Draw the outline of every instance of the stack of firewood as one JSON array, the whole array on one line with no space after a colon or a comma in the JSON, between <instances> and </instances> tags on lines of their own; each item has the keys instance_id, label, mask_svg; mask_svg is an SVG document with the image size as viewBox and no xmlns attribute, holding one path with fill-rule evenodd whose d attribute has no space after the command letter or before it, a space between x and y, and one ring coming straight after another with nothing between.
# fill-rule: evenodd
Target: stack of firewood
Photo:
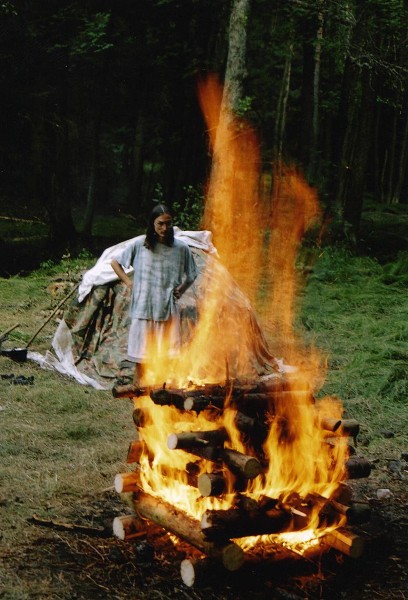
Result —
<instances>
[{"instance_id":1,"label":"stack of firewood","mask_svg":"<svg viewBox=\"0 0 408 600\"><path fill-rule=\"evenodd\" d=\"M354 444L359 432L359 424L355 420L322 418L316 408L316 402L309 390L295 388L297 384L282 377L266 381L220 385L207 385L186 389L153 388L149 390L115 389L115 397L130 397L134 399L133 421L138 431L137 438L130 443L127 462L135 465L135 470L115 476L115 490L126 495L136 515L116 518L113 525L115 534L121 539L132 539L141 526L138 515L162 527L188 543L202 555L206 560L186 559L182 566L183 581L190 586L208 562L216 562L231 571L241 568L246 554L234 540L251 536L270 535L307 529L313 515L318 514L319 527L335 527L322 540L320 545L333 547L350 556L359 556L362 551L362 539L347 528L369 519L370 510L367 504L351 501L351 489L343 482L334 496L329 499L314 493L301 498L296 492L282 494L277 498L262 496L256 500L245 494L250 481L258 477L262 477L268 466L263 447L272 421L279 430L279 443L290 443L293 434L290 413L284 408L297 403L302 410L311 411L317 427L322 430L322 444L335 444L340 435L350 437L350 454L344 466L344 480L366 477L371 473L370 462L356 454ZM203 497L221 497L233 493L232 507L224 510L206 510L199 521L161 499L143 491L140 484L140 457L150 453L143 440L143 427L149 417L149 408L138 406L137 396L149 394L154 410L159 406L174 406L177 410L198 413L205 411L209 421L219 421L226 407L234 409L236 427L250 454L245 454L225 446L231 445L226 427L169 434L167 438L167 449L186 453L186 465L183 479L196 488ZM343 528L335 529L340 522Z\"/></svg>"}]
</instances>

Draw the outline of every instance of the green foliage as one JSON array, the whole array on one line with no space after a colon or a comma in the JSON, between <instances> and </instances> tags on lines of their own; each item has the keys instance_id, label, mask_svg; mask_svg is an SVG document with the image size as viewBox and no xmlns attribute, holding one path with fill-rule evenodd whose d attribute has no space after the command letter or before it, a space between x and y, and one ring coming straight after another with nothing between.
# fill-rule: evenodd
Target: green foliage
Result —
<instances>
[{"instance_id":1,"label":"green foliage","mask_svg":"<svg viewBox=\"0 0 408 600\"><path fill-rule=\"evenodd\" d=\"M97 12L96 14L83 18L83 27L78 33L78 37L75 39L71 50L73 55L81 55L89 52L98 53L113 47L112 43L107 41L107 30L111 17L110 13Z\"/></svg>"},{"instance_id":2,"label":"green foliage","mask_svg":"<svg viewBox=\"0 0 408 600\"><path fill-rule=\"evenodd\" d=\"M400 252L396 257L395 261L388 263L384 266L383 273L383 279L384 283L389 284L395 284L404 286L408 286L408 252Z\"/></svg>"},{"instance_id":3,"label":"green foliage","mask_svg":"<svg viewBox=\"0 0 408 600\"><path fill-rule=\"evenodd\" d=\"M185 196L181 202L175 201L172 206L175 216L176 225L177 225L184 230L196 230L200 228L200 221L202 217L204 208L204 197L202 191L190 185L183 188Z\"/></svg>"},{"instance_id":4,"label":"green foliage","mask_svg":"<svg viewBox=\"0 0 408 600\"><path fill-rule=\"evenodd\" d=\"M393 267L398 273L400 261L383 267L371 258L358 256L343 248L325 248L318 258L306 287L298 323L303 335L326 355L328 367L324 384L318 395L336 395L343 401L346 415L350 415L364 422L371 418L376 420L369 440L373 447L381 441L374 433L395 428L395 410L399 411L401 421L398 425L400 431L404 428L408 415L401 407L406 405L408 374L407 366L408 362L407 344L408 336L408 298L403 287L384 283L384 274Z\"/></svg>"}]
</instances>

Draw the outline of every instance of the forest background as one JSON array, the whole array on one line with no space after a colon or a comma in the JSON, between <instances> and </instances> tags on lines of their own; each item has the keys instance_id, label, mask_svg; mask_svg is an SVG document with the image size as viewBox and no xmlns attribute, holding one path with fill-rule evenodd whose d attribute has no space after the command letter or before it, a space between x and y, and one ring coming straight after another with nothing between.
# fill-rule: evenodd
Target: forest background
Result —
<instances>
[{"instance_id":1,"label":"forest background","mask_svg":"<svg viewBox=\"0 0 408 600\"><path fill-rule=\"evenodd\" d=\"M407 453L408 333L407 310L408 256L408 91L407 2L398 0L114 0L0 0L0 166L0 300L1 331L19 322L6 343L24 348L44 319L49 323L35 339L35 350L48 350L60 312L48 322L60 300L105 247L142 232L153 201L163 200L175 207L181 228L198 228L212 165L207 126L198 102L197 85L212 73L234 91L233 112L256 131L260 143L259 186L264 202L271 203L275 165L293 164L318 193L324 216L324 237L306 240L296 267L305 287L300 297L296 328L327 355L327 378L319 394L337 395L344 403L345 415L360 421L359 450L373 463L372 475L357 484L358 496L371 503L376 544L356 563L309 564L310 576L289 573L280 566L259 577L233 577L198 592L180 585L178 556L168 542L128 545L111 537L112 516L123 514L123 504L111 488L115 474L126 469L125 455L134 430L129 407L105 392L87 388L29 362L17 363L1 355L0 405L2 430L0 483L1 549L0 597L5 600L32 598L142 598L293 599L370 600L374 597L399 600L407 597ZM40 528L32 523L33 514L66 522L102 526L111 532L107 538L92 541L84 534ZM32 385L11 385L10 374L32 380ZM380 501L376 490L389 489L389 500ZM264 328L273 351L274 331Z\"/></svg>"},{"instance_id":2,"label":"forest background","mask_svg":"<svg viewBox=\"0 0 408 600\"><path fill-rule=\"evenodd\" d=\"M0 155L2 181L0 231L3 249L8 255L7 264L2 264L3 275L14 273L70 249L102 249L108 240L115 242L142 230L153 200L163 200L177 208L183 227L197 226L211 164L206 126L197 97L197 84L210 74L216 74L227 86L231 78L238 91L233 104L234 112L255 128L261 145L259 173L265 200L271 189L271 166L281 161L296 164L318 191L332 240L342 239L370 248L367 231L361 231L362 214L375 206L394 216L406 212L408 184L407 169L408 146L407 5L401 0L330 1L326 0L236 0L232 2L213 0L123 0L23 2L8 0L1 3L0 59L2 63L0 109L2 136ZM406 249L406 238L394 224L395 250ZM119 216L131 218L132 231L126 233L114 218ZM108 215L112 218L101 230L97 220ZM241 59L236 56L237 36ZM239 66L229 70L228 62Z\"/></svg>"}]
</instances>

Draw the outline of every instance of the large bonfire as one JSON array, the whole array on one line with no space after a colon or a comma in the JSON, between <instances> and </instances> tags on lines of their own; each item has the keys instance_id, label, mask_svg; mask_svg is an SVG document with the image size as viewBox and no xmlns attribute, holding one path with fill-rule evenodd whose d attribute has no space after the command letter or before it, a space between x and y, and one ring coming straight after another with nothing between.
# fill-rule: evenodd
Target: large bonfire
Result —
<instances>
[{"instance_id":1,"label":"large bonfire","mask_svg":"<svg viewBox=\"0 0 408 600\"><path fill-rule=\"evenodd\" d=\"M348 434L339 400L329 398L316 401L315 394L324 379L323 359L317 352L306 348L295 335L294 320L297 285L296 257L305 232L319 221L320 213L317 195L296 171L278 166L269 179L272 183L260 190L260 158L256 135L247 124L220 110L222 91L216 81L210 79L200 87L200 102L207 122L213 157L213 167L207 194L203 226L212 232L222 262L254 305L262 294L263 320L286 363L293 368L291 373L274 372L256 381L246 379L246 357L237 342L233 324L226 328L220 320L218 299L225 296L226 279L209 277L199 307L199 320L179 359L170 362L164 357L152 356L143 386L146 390L133 399L139 438L133 445L129 462L137 461L137 468L129 473L118 475L114 482L119 492L131 491L133 506L144 516L166 522L170 531L188 539L201 551L213 555L229 538L246 551L260 544L290 544L299 551L346 524L346 510L334 510L342 483L350 474ZM230 374L227 356L234 356L234 377ZM172 516L167 515L168 507L173 507Z\"/></svg>"}]
</instances>

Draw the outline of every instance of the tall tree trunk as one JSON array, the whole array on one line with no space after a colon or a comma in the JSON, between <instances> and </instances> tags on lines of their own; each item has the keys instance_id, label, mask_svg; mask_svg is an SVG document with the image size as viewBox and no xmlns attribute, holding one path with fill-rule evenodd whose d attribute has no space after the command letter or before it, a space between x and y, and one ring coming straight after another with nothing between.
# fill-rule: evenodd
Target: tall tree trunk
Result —
<instances>
[{"instance_id":1,"label":"tall tree trunk","mask_svg":"<svg viewBox=\"0 0 408 600\"><path fill-rule=\"evenodd\" d=\"M402 188L407 174L408 158L408 89L405 92L405 105L403 108L403 113L405 116L404 122L405 121L401 144L401 149L399 154L399 158L397 171L396 182L392 201L395 205L400 202Z\"/></svg>"},{"instance_id":2,"label":"tall tree trunk","mask_svg":"<svg viewBox=\"0 0 408 600\"><path fill-rule=\"evenodd\" d=\"M342 197L343 205L343 215L346 233L353 242L356 243L358 235L363 204L363 198L366 186L366 171L368 163L371 143L374 119L374 111L376 95L374 82L372 80L371 73L366 67L361 72L361 94L357 121L349 120L349 127L355 128L357 132L352 146L348 148L345 147L344 162L348 163L350 172L349 183L347 193Z\"/></svg>"},{"instance_id":3,"label":"tall tree trunk","mask_svg":"<svg viewBox=\"0 0 408 600\"><path fill-rule=\"evenodd\" d=\"M87 197L81 234L90 239L92 235L92 228L96 204L96 203L99 163L99 146L100 142L101 116L101 108L99 108L98 113L92 127L91 152L91 156L89 176Z\"/></svg>"},{"instance_id":4,"label":"tall tree trunk","mask_svg":"<svg viewBox=\"0 0 408 600\"><path fill-rule=\"evenodd\" d=\"M250 7L250 0L234 0L232 5L229 30L229 48L224 83L224 89L221 110L227 109L233 113L238 111L240 102L243 94L243 81L246 75L246 43L247 33L246 29L247 25Z\"/></svg>"},{"instance_id":5,"label":"tall tree trunk","mask_svg":"<svg viewBox=\"0 0 408 600\"><path fill-rule=\"evenodd\" d=\"M312 131L312 143L310 155L310 160L308 170L310 177L314 179L317 174L317 152L319 133L319 96L320 78L321 60L322 44L324 28L324 10L325 0L320 0L319 5L317 19L317 27L315 47L314 58L313 96L313 108Z\"/></svg>"},{"instance_id":6,"label":"tall tree trunk","mask_svg":"<svg viewBox=\"0 0 408 600\"><path fill-rule=\"evenodd\" d=\"M273 154L276 167L279 171L283 158L283 143L286 121L286 116L287 102L290 89L291 71L293 52L293 43L291 40L288 44L284 68L278 101L275 121L274 144L274 149Z\"/></svg>"}]
</instances>

